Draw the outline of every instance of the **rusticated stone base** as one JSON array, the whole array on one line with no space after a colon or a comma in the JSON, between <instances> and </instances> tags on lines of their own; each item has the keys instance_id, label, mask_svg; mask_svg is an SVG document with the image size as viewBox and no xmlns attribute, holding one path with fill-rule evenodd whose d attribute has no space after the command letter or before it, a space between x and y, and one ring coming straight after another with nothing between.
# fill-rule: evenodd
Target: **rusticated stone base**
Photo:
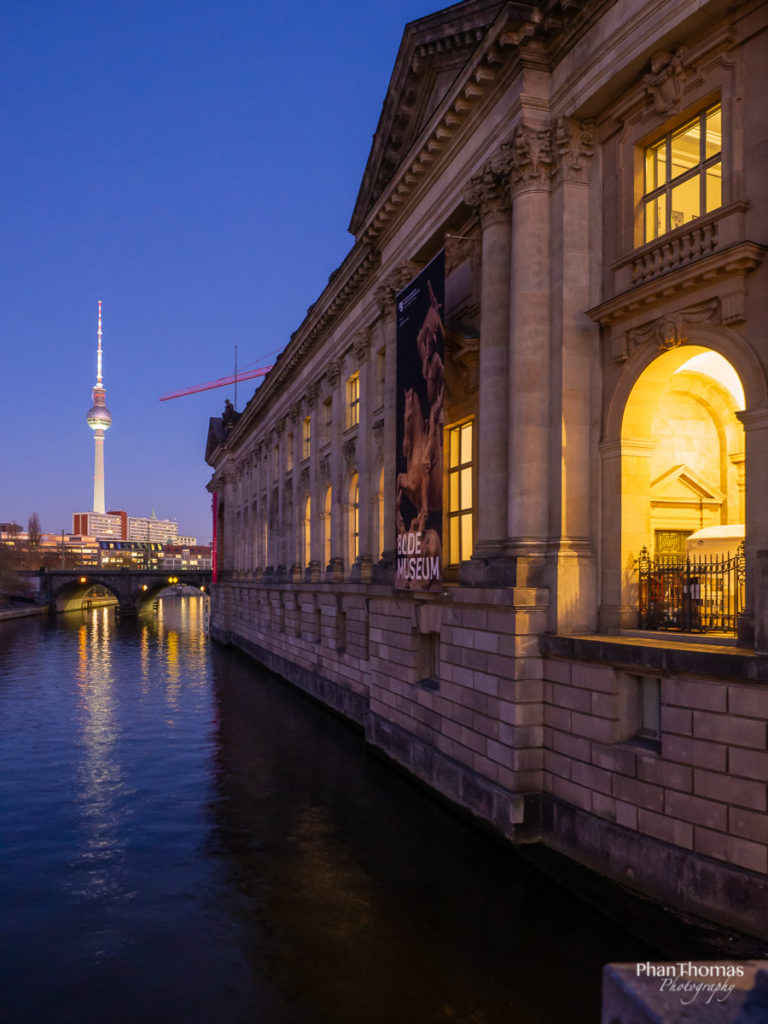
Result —
<instances>
[{"instance_id":1,"label":"rusticated stone base","mask_svg":"<svg viewBox=\"0 0 768 1024\"><path fill-rule=\"evenodd\" d=\"M768 939L768 878L764 875L737 868L628 829L578 809L546 794L541 801L541 820L542 840L550 847L576 860L586 867L658 902L673 906L698 918L704 918Z\"/></svg>"},{"instance_id":2,"label":"rusticated stone base","mask_svg":"<svg viewBox=\"0 0 768 1024\"><path fill-rule=\"evenodd\" d=\"M525 797L514 795L489 781L465 766L442 754L438 750L390 722L372 713L366 728L366 739L390 758L456 805L481 819L509 839L517 838L516 829L524 823Z\"/></svg>"},{"instance_id":3,"label":"rusticated stone base","mask_svg":"<svg viewBox=\"0 0 768 1024\"><path fill-rule=\"evenodd\" d=\"M367 698L352 692L335 682L310 669L300 666L252 641L232 633L211 626L211 637L223 644L233 646L255 660L266 668L357 725L364 727L368 716L368 703Z\"/></svg>"}]
</instances>

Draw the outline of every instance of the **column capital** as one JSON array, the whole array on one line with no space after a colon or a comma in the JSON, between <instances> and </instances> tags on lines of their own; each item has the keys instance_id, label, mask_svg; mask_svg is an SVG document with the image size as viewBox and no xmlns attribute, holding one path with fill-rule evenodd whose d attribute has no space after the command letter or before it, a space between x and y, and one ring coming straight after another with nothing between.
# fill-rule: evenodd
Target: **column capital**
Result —
<instances>
[{"instance_id":1,"label":"column capital","mask_svg":"<svg viewBox=\"0 0 768 1024\"><path fill-rule=\"evenodd\" d=\"M371 336L371 332L370 328L366 328L354 334L353 341L353 350L355 358L358 364L362 364L367 360L370 350Z\"/></svg>"},{"instance_id":2,"label":"column capital","mask_svg":"<svg viewBox=\"0 0 768 1024\"><path fill-rule=\"evenodd\" d=\"M589 164L594 152L595 140L595 123L591 120L578 120L561 116L557 118L553 131L553 143L554 155L553 178L576 183L586 183Z\"/></svg>"},{"instance_id":3,"label":"column capital","mask_svg":"<svg viewBox=\"0 0 768 1024\"><path fill-rule=\"evenodd\" d=\"M326 367L326 375L331 386L331 387L335 387L339 380L341 375L341 362L338 358L334 358L329 360Z\"/></svg>"},{"instance_id":4,"label":"column capital","mask_svg":"<svg viewBox=\"0 0 768 1024\"><path fill-rule=\"evenodd\" d=\"M487 161L479 173L471 178L463 197L466 204L472 208L478 210L483 229L490 225L509 220L511 212L511 201L506 176L500 168L496 156Z\"/></svg>"}]
</instances>

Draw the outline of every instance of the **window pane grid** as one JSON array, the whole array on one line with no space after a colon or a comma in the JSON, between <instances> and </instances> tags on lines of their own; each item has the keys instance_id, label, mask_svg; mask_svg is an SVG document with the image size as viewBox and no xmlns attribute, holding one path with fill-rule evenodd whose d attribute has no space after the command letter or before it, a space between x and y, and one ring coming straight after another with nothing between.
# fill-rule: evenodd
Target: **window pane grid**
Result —
<instances>
[{"instance_id":1,"label":"window pane grid","mask_svg":"<svg viewBox=\"0 0 768 1024\"><path fill-rule=\"evenodd\" d=\"M648 242L719 207L722 202L721 175L721 109L719 105L704 111L695 119L682 126L645 150L645 193L643 199L645 224L644 241Z\"/></svg>"},{"instance_id":2,"label":"window pane grid","mask_svg":"<svg viewBox=\"0 0 768 1024\"><path fill-rule=\"evenodd\" d=\"M473 543L473 462L472 458L473 422L469 421L464 423L448 428L448 452L449 456L448 477L448 564L458 564L471 556Z\"/></svg>"}]
</instances>

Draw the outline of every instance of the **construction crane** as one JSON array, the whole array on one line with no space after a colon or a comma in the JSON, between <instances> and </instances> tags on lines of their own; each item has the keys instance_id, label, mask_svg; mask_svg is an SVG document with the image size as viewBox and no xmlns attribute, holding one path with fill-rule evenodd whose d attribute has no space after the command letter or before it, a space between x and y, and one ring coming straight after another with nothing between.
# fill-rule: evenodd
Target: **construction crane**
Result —
<instances>
[{"instance_id":1,"label":"construction crane","mask_svg":"<svg viewBox=\"0 0 768 1024\"><path fill-rule=\"evenodd\" d=\"M241 381L265 376L273 367L269 365L264 367L243 370L231 375L202 384L171 392L160 396L159 401L164 401L233 384L237 385Z\"/></svg>"},{"instance_id":2,"label":"construction crane","mask_svg":"<svg viewBox=\"0 0 768 1024\"><path fill-rule=\"evenodd\" d=\"M237 409L237 382L265 376L272 368L273 364L256 368L248 368L253 367L252 363L246 365L243 369L239 371L237 358L238 346L234 346L234 374L211 381L206 383L167 393L160 397L158 401L164 401L234 384L234 405ZM276 349L266 354L268 356L277 354L282 349Z\"/></svg>"}]
</instances>

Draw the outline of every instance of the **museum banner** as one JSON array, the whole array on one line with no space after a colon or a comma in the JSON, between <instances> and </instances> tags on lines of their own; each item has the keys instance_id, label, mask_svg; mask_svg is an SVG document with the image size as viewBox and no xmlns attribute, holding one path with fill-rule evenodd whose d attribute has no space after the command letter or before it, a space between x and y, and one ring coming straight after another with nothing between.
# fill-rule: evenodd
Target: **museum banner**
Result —
<instances>
[{"instance_id":1,"label":"museum banner","mask_svg":"<svg viewBox=\"0 0 768 1024\"><path fill-rule=\"evenodd\" d=\"M395 584L396 589L427 590L440 588L442 577L443 464L442 459L444 414L444 350L445 254L443 250L397 297L397 329L396 498L397 554Z\"/></svg>"}]
</instances>

